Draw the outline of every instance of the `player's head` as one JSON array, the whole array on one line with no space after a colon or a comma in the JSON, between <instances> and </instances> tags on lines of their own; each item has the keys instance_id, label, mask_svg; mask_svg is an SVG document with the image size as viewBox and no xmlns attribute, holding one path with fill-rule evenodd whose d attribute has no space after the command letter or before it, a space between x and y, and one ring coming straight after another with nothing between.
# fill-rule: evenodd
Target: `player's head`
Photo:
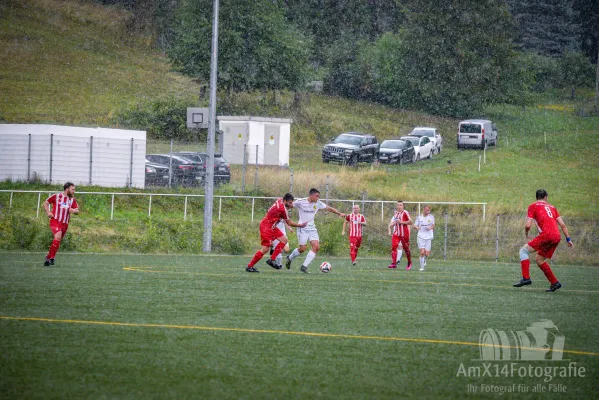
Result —
<instances>
[{"instance_id":1,"label":"player's head","mask_svg":"<svg viewBox=\"0 0 599 400\"><path fill-rule=\"evenodd\" d=\"M352 210L354 214L358 214L360 211L360 206L358 205L354 205L352 208Z\"/></svg>"},{"instance_id":2,"label":"player's head","mask_svg":"<svg viewBox=\"0 0 599 400\"><path fill-rule=\"evenodd\" d=\"M403 201L399 200L398 202L397 200L396 207L397 211L403 211L404 209L404 205Z\"/></svg>"},{"instance_id":3,"label":"player's head","mask_svg":"<svg viewBox=\"0 0 599 400\"><path fill-rule=\"evenodd\" d=\"M543 189L540 189L536 191L536 199L539 200L547 199L548 195L547 191Z\"/></svg>"},{"instance_id":4,"label":"player's head","mask_svg":"<svg viewBox=\"0 0 599 400\"><path fill-rule=\"evenodd\" d=\"M312 202L313 202L317 201L320 197L320 191L315 188L311 188L309 192L309 197Z\"/></svg>"},{"instance_id":5,"label":"player's head","mask_svg":"<svg viewBox=\"0 0 599 400\"><path fill-rule=\"evenodd\" d=\"M294 196L290 193L286 193L283 197L283 202L286 208L290 209L294 207L293 206Z\"/></svg>"},{"instance_id":6,"label":"player's head","mask_svg":"<svg viewBox=\"0 0 599 400\"><path fill-rule=\"evenodd\" d=\"M423 212L425 216L429 214L430 214L430 206L426 205L423 208Z\"/></svg>"},{"instance_id":7,"label":"player's head","mask_svg":"<svg viewBox=\"0 0 599 400\"><path fill-rule=\"evenodd\" d=\"M71 182L66 182L63 186L65 193L68 197L73 197L75 193L75 184L74 184Z\"/></svg>"}]
</instances>

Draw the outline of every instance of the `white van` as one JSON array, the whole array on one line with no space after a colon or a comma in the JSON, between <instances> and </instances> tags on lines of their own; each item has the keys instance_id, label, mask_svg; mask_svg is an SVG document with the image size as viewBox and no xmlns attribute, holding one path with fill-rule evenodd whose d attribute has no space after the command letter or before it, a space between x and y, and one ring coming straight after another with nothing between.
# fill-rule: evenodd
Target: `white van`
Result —
<instances>
[{"instance_id":1,"label":"white van","mask_svg":"<svg viewBox=\"0 0 599 400\"><path fill-rule=\"evenodd\" d=\"M459 127L457 135L457 148L460 149L470 147L484 148L488 145L496 145L498 136L495 124L488 120L484 120L473 119L459 122Z\"/></svg>"}]
</instances>

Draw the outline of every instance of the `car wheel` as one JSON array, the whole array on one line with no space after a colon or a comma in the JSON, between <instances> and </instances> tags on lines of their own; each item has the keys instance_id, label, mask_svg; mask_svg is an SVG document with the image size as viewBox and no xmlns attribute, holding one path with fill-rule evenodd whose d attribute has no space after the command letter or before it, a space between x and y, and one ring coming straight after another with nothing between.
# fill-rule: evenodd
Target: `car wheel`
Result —
<instances>
[{"instance_id":1,"label":"car wheel","mask_svg":"<svg viewBox=\"0 0 599 400\"><path fill-rule=\"evenodd\" d=\"M442 147L439 147L437 150L437 154L440 154L442 149Z\"/></svg>"},{"instance_id":2,"label":"car wheel","mask_svg":"<svg viewBox=\"0 0 599 400\"><path fill-rule=\"evenodd\" d=\"M397 161L397 164L401 165L404 164L403 157L400 155Z\"/></svg>"},{"instance_id":3,"label":"car wheel","mask_svg":"<svg viewBox=\"0 0 599 400\"><path fill-rule=\"evenodd\" d=\"M349 165L354 166L356 166L358 163L358 156L359 155L355 154L351 156L349 163Z\"/></svg>"},{"instance_id":4,"label":"car wheel","mask_svg":"<svg viewBox=\"0 0 599 400\"><path fill-rule=\"evenodd\" d=\"M458 142L457 147L457 149L460 150L462 148Z\"/></svg>"},{"instance_id":5,"label":"car wheel","mask_svg":"<svg viewBox=\"0 0 599 400\"><path fill-rule=\"evenodd\" d=\"M323 163L328 163L331 162L327 159L323 159Z\"/></svg>"},{"instance_id":6,"label":"car wheel","mask_svg":"<svg viewBox=\"0 0 599 400\"><path fill-rule=\"evenodd\" d=\"M483 144L481 145L481 149L483 149L483 150L488 148L488 144L486 140L485 140Z\"/></svg>"}]
</instances>

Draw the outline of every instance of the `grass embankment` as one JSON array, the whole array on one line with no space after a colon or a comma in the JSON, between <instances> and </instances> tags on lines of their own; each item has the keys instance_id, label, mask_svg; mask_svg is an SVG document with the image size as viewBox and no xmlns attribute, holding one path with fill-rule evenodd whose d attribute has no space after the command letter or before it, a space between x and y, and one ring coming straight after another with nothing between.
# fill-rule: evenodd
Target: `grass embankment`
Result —
<instances>
[{"instance_id":1,"label":"grass embankment","mask_svg":"<svg viewBox=\"0 0 599 400\"><path fill-rule=\"evenodd\" d=\"M480 209L449 209L450 217L450 232L461 232L455 247L454 257L494 258L495 215L500 214L514 223L500 224L503 242L514 243L501 249L500 258L514 258L523 239L521 227L526 206L532 202L536 188L544 187L568 223L579 247L565 258L566 262L596 262L599 206L596 190L599 184L599 117L580 118L575 114L576 104L554 95L525 110L508 106L497 106L489 109L486 116L497 122L500 139L498 148L486 152L486 161L478 172L479 151L457 151L455 145L456 119L435 117L412 111L399 110L375 104L313 94L298 107L293 106L291 95L283 93L275 105L255 94L240 94L226 101L227 113L293 117L290 166L293 170L294 193L300 197L311 187L319 187L324 194L328 182L329 198L360 199L363 192L369 200L448 201L488 202L487 221L481 226ZM189 79L171 72L165 57L149 49L143 38L126 30L128 14L122 11L81 2L41 0L6 1L1 5L0 42L3 47L0 114L7 122L37 122L82 125L118 126L118 113L132 103L172 96L189 99L191 106L200 87ZM198 252L202 212L191 205L190 221L181 222L182 203L177 211L157 205L151 223L146 214L147 200L139 199L117 204L115 221L107 220L106 199L101 206L89 197L80 201L86 212L73 225L73 232L81 228L80 242L71 248L78 251L100 250L121 251ZM404 166L360 166L354 169L320 162L322 141L343 131L354 130L372 132L381 140L406 134L416 125L437 126L445 139L444 151L432 160ZM248 223L248 205L238 204L230 209L231 222L215 224L215 233L223 232L223 238L238 237L239 246L232 248L213 239L217 250L232 253L253 251L257 240L255 223ZM290 169L260 167L256 186L254 169L250 166L246 174L247 192L277 197L290 188ZM380 210L366 210L373 224L368 230L373 242L365 244L364 254L379 255L388 251L385 222L380 220ZM345 252L345 242L338 235L341 226L323 224L324 252L340 255ZM217 194L241 194L241 166L233 166L233 184L217 188ZM39 228L40 239L22 247L34 250L44 250L46 240L45 221L29 224ZM1 188L56 190L50 185L4 183ZM16 204L14 212L29 218L35 214L36 198L21 209ZM3 247L18 248L19 239L4 236ZM0 198L4 224L9 220L6 213L8 196L3 194ZM446 209L437 206L433 211L440 221ZM256 219L260 219L264 206L256 209ZM152 150L169 147L153 143ZM78 191L94 190L81 184ZM169 240L154 241L155 236ZM245 222L238 227L237 218Z\"/></svg>"}]
</instances>

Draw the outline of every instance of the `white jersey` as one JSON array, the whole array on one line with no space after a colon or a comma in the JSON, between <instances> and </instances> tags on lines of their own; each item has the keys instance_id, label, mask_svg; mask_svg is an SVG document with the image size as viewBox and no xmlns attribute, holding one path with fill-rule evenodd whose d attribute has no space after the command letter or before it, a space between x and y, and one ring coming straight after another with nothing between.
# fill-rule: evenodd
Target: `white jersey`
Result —
<instances>
[{"instance_id":1,"label":"white jersey","mask_svg":"<svg viewBox=\"0 0 599 400\"><path fill-rule=\"evenodd\" d=\"M319 200L313 203L309 202L308 198L303 198L294 201L293 206L298 209L299 219L298 223L302 224L307 221L306 227L301 229L306 229L311 230L316 228L314 221L315 216L318 210L327 208L326 204Z\"/></svg>"},{"instance_id":2,"label":"white jersey","mask_svg":"<svg viewBox=\"0 0 599 400\"><path fill-rule=\"evenodd\" d=\"M417 217L414 225L420 227L417 237L421 239L432 240L434 235L434 231L431 228L435 223L434 215L430 214L427 216L421 215Z\"/></svg>"},{"instance_id":3,"label":"white jersey","mask_svg":"<svg viewBox=\"0 0 599 400\"><path fill-rule=\"evenodd\" d=\"M277 228L286 236L286 225L284 220L280 220L275 226Z\"/></svg>"}]
</instances>

